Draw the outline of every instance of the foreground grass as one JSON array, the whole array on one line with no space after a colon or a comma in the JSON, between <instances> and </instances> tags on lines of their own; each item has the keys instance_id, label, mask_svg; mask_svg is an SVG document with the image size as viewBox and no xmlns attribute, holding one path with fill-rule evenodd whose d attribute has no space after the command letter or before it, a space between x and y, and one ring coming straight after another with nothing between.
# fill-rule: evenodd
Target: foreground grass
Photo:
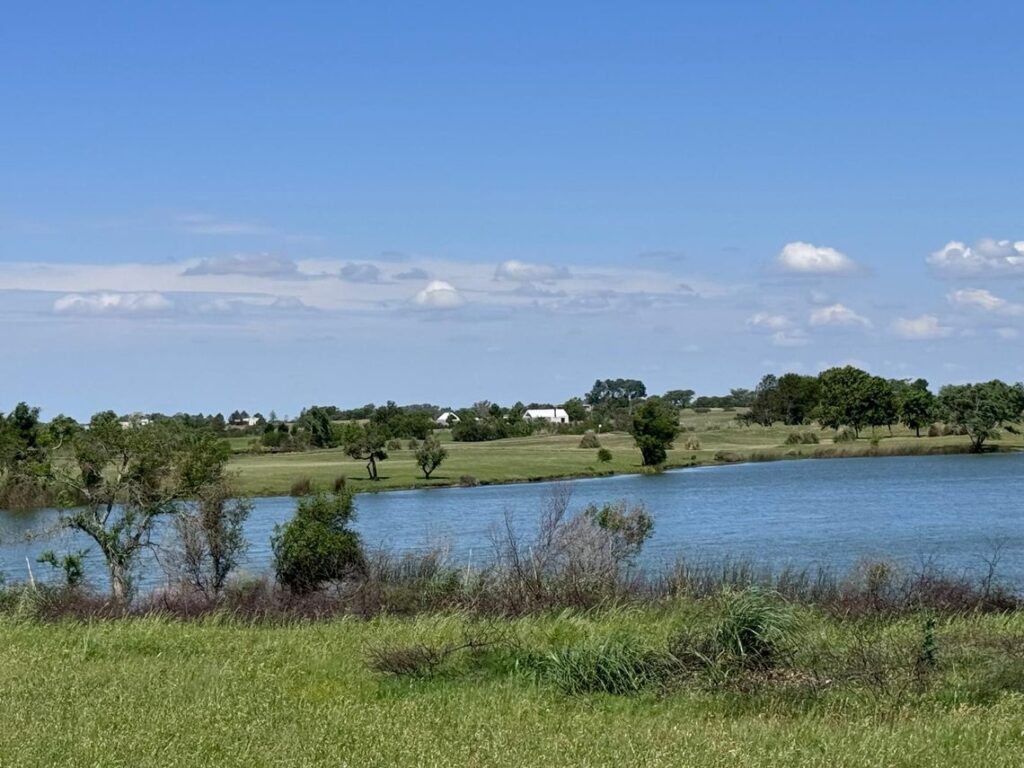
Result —
<instances>
[{"instance_id":1,"label":"foreground grass","mask_svg":"<svg viewBox=\"0 0 1024 768\"><path fill-rule=\"evenodd\" d=\"M937 628L941 677L926 691L879 692L859 685L811 687L798 684L750 691L687 686L635 696L568 695L524 672L500 653L454 664L429 679L384 678L366 665L367 650L383 643L455 642L470 632L497 632L537 654L593 639L628 636L659 645L682 627L706 621L705 608L685 604L667 608L571 614L484 624L457 615L284 625L243 625L224 620L188 624L153 618L81 624L0 621L0 700L4 705L4 726L0 731L0 766L464 766L624 765L667 766L1017 766L1024 749L1024 674L1011 646L1024 636L1022 615L943 619ZM811 613L804 643L812 647L842 648L851 644L857 628ZM919 616L870 627L876 635L912 649L918 638ZM994 668L1003 676L1003 687L990 684Z\"/></svg>"},{"instance_id":2,"label":"foreground grass","mask_svg":"<svg viewBox=\"0 0 1024 768\"><path fill-rule=\"evenodd\" d=\"M612 462L598 463L596 450L579 448L580 435L543 435L481 443L445 443L450 455L429 481L424 479L408 447L390 452L390 458L380 464L380 481L368 481L363 463L351 460L339 449L315 450L301 453L252 455L238 452L231 462L242 492L253 495L287 495L293 483L308 477L316 488L328 489L339 475L344 475L359 491L458 485L467 477L482 484L520 482L641 472L641 459L630 435L620 433L600 434L601 445L613 452ZM697 413L686 411L681 422L688 431L681 435L668 455L667 467L677 467L740 461L814 457L907 454L968 451L968 437L916 437L909 430L895 429L891 437L886 430L879 430L880 443L873 447L868 434L855 443L832 444L832 431L818 431L819 444L791 445L784 444L790 433L815 431L808 427L745 427L736 423L732 412ZM995 445L1002 449L1024 448L1024 437L1007 434ZM699 448L686 449L688 439L699 440Z\"/></svg>"}]
</instances>

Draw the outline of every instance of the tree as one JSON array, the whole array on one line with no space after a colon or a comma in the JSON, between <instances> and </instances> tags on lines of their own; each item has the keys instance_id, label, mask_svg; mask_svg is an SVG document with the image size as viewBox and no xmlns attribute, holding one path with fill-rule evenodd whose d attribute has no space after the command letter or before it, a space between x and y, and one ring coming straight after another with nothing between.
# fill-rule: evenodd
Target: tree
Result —
<instances>
[{"instance_id":1,"label":"tree","mask_svg":"<svg viewBox=\"0 0 1024 768\"><path fill-rule=\"evenodd\" d=\"M198 499L174 518L175 545L171 553L171 569L176 577L208 597L220 595L230 573L238 566L248 547L242 527L252 511L252 501L235 497L227 483L218 483L204 489Z\"/></svg>"},{"instance_id":2,"label":"tree","mask_svg":"<svg viewBox=\"0 0 1024 768\"><path fill-rule=\"evenodd\" d=\"M654 466L664 463L667 457L667 452L680 431L678 410L670 404L657 397L652 397L642 404L634 413L631 432L642 455L643 466Z\"/></svg>"},{"instance_id":3,"label":"tree","mask_svg":"<svg viewBox=\"0 0 1024 768\"><path fill-rule=\"evenodd\" d=\"M566 401L562 407L565 410L570 422L582 422L587 420L589 416L586 406L582 399L577 396Z\"/></svg>"},{"instance_id":4,"label":"tree","mask_svg":"<svg viewBox=\"0 0 1024 768\"><path fill-rule=\"evenodd\" d=\"M592 406L599 407L625 407L632 409L633 404L646 396L646 388L642 381L633 379L621 379L613 379L597 380L590 391L585 397L586 402Z\"/></svg>"},{"instance_id":5,"label":"tree","mask_svg":"<svg viewBox=\"0 0 1024 768\"><path fill-rule=\"evenodd\" d=\"M935 407L935 396L929 391L927 380L919 379L912 383L901 381L894 382L898 416L900 421L909 428L914 430L917 437L921 436L921 428L929 425L933 419Z\"/></svg>"},{"instance_id":6,"label":"tree","mask_svg":"<svg viewBox=\"0 0 1024 768\"><path fill-rule=\"evenodd\" d=\"M786 424L792 426L804 424L811 420L813 413L820 401L820 389L817 377L801 375L796 373L787 373L779 377L776 390L776 399L779 418Z\"/></svg>"},{"instance_id":7,"label":"tree","mask_svg":"<svg viewBox=\"0 0 1024 768\"><path fill-rule=\"evenodd\" d=\"M865 421L873 430L877 427L886 426L891 430L891 425L898 420L898 406L894 390L890 382L882 377L870 376L864 387L863 395L865 402Z\"/></svg>"},{"instance_id":8,"label":"tree","mask_svg":"<svg viewBox=\"0 0 1024 768\"><path fill-rule=\"evenodd\" d=\"M871 376L862 370L852 366L827 369L819 375L820 395L819 420L823 426L835 429L844 426L851 427L858 436L861 429L869 424L869 418L871 387Z\"/></svg>"},{"instance_id":9,"label":"tree","mask_svg":"<svg viewBox=\"0 0 1024 768\"><path fill-rule=\"evenodd\" d=\"M447 458L448 453L439 440L432 436L429 436L421 442L415 451L415 457L417 464L423 472L425 479L429 479L433 471L440 466L443 461Z\"/></svg>"},{"instance_id":10,"label":"tree","mask_svg":"<svg viewBox=\"0 0 1024 768\"><path fill-rule=\"evenodd\" d=\"M387 432L372 424L358 425L353 424L345 432L343 436L344 447L347 455L356 460L366 461L367 470L370 480L379 480L377 462L388 459L386 445L389 438Z\"/></svg>"},{"instance_id":11,"label":"tree","mask_svg":"<svg viewBox=\"0 0 1024 768\"><path fill-rule=\"evenodd\" d=\"M982 383L944 386L940 391L936 403L938 411L947 422L965 429L970 438L972 451L981 452L985 441L993 436L1000 426L1019 419L1024 408L1024 388L1019 384L1011 386L999 380Z\"/></svg>"},{"instance_id":12,"label":"tree","mask_svg":"<svg viewBox=\"0 0 1024 768\"><path fill-rule=\"evenodd\" d=\"M154 527L161 518L178 514L187 500L201 496L210 486L224 482L224 467L230 454L228 445L211 433L185 429L170 422L138 424L123 428L114 412L107 411L93 416L87 429L77 434L72 442L73 468L63 467L55 472L54 478L60 488L62 501L71 508L61 516L65 526L82 532L96 543L106 563L113 600L126 603L133 593L133 569L139 552L150 545Z\"/></svg>"},{"instance_id":13,"label":"tree","mask_svg":"<svg viewBox=\"0 0 1024 768\"><path fill-rule=\"evenodd\" d=\"M749 423L755 423L769 428L776 421L781 420L781 415L778 400L778 378L770 373L763 377L756 387L754 397L744 420Z\"/></svg>"},{"instance_id":14,"label":"tree","mask_svg":"<svg viewBox=\"0 0 1024 768\"><path fill-rule=\"evenodd\" d=\"M319 448L326 448L335 446L334 435L330 417L327 410L320 406L312 406L302 412L297 422L298 426L308 431L310 444Z\"/></svg>"},{"instance_id":15,"label":"tree","mask_svg":"<svg viewBox=\"0 0 1024 768\"><path fill-rule=\"evenodd\" d=\"M688 389L674 389L666 392L661 398L680 410L688 407L692 401L695 391Z\"/></svg>"},{"instance_id":16,"label":"tree","mask_svg":"<svg viewBox=\"0 0 1024 768\"><path fill-rule=\"evenodd\" d=\"M339 580L365 570L365 561L359 536L349 527L357 515L351 490L334 494L323 493L300 500L294 518L283 525L276 526L272 541L275 571L279 583L294 593L303 594L315 591L326 582Z\"/></svg>"}]
</instances>

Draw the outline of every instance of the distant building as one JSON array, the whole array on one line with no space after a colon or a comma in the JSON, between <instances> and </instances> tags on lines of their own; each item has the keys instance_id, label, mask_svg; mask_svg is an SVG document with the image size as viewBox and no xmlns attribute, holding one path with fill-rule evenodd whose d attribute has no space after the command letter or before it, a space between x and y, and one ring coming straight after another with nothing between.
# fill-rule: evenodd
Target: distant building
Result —
<instances>
[{"instance_id":1,"label":"distant building","mask_svg":"<svg viewBox=\"0 0 1024 768\"><path fill-rule=\"evenodd\" d=\"M139 414L133 414L133 415L124 420L119 421L119 425L124 429L130 429L128 428L147 426L151 423L150 419Z\"/></svg>"},{"instance_id":2,"label":"distant building","mask_svg":"<svg viewBox=\"0 0 1024 768\"><path fill-rule=\"evenodd\" d=\"M551 408L539 408L527 409L524 415L525 419L536 420L542 420L558 424L569 424L569 417L567 413L563 408L557 407Z\"/></svg>"},{"instance_id":3,"label":"distant building","mask_svg":"<svg viewBox=\"0 0 1024 768\"><path fill-rule=\"evenodd\" d=\"M449 426L460 421L459 416L453 412L449 411L445 411L436 418L435 422L438 426L445 427Z\"/></svg>"}]
</instances>

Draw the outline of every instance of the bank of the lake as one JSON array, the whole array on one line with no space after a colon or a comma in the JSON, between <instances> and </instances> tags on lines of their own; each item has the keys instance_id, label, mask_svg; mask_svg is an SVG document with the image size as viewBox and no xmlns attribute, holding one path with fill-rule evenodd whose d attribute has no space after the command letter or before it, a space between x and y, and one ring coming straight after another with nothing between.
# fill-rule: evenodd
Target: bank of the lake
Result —
<instances>
[{"instance_id":1,"label":"bank of the lake","mask_svg":"<svg viewBox=\"0 0 1024 768\"><path fill-rule=\"evenodd\" d=\"M453 442L441 433L449 457L428 481L423 476L408 445L389 451L389 458L379 464L380 480L369 481L364 464L349 458L342 449L324 449L295 453L257 454L248 452L251 441L235 441L236 452L230 464L242 493L254 496L277 496L290 494L293 486L308 481L313 488L330 489L338 478L344 476L354 490L361 493L404 489L523 483L641 473L645 471L631 435L620 433L601 434L598 441L613 454L610 462L598 462L596 449L580 449L580 435L539 434L532 437L473 443ZM668 454L666 468L679 468L755 461L862 456L927 455L970 452L970 440L963 436L919 437L903 427L877 431L877 444L868 432L855 442L833 443L833 431L804 426L745 426L736 422L734 413L718 411L705 414L686 413L682 420L683 431ZM993 451L1024 450L1024 436L1007 433L986 447ZM786 444L793 434L814 435L818 443Z\"/></svg>"},{"instance_id":2,"label":"bank of the lake","mask_svg":"<svg viewBox=\"0 0 1024 768\"><path fill-rule=\"evenodd\" d=\"M994 551L1000 554L998 573L1018 590L1024 589L1024 509L1007 500L1024 497L1024 453L1001 454L871 458L738 464L670 471L660 475L624 475L571 482L574 508L621 499L644 504L656 523L640 564L649 569L665 568L676 560L746 560L764 567L826 567L842 574L866 560L892 560L911 570L929 561L958 573L983 574ZM453 564L484 564L493 551L492 536L509 512L522 532L532 531L553 485L536 483L459 489L404 490L359 496L357 528L368 547L403 552L441 546ZM46 536L58 519L55 509L20 513L0 513L0 565L10 576L25 579L28 566L43 549L78 549L89 542L69 534ZM251 546L244 571L264 573L270 565L270 539L274 526L291 518L296 502L290 497L258 498L245 532ZM106 585L101 565L92 553L89 570L97 587ZM146 584L162 584L162 574L151 562Z\"/></svg>"}]
</instances>

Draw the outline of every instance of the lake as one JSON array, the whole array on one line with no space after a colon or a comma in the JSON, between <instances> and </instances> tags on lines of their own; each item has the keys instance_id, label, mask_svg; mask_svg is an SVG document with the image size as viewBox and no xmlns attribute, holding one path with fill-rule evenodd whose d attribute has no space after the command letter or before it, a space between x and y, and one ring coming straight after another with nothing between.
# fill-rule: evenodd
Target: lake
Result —
<instances>
[{"instance_id":1,"label":"lake","mask_svg":"<svg viewBox=\"0 0 1024 768\"><path fill-rule=\"evenodd\" d=\"M969 455L788 461L685 469L648 476L623 476L572 481L572 508L619 499L643 503L655 519L654 533L643 554L644 565L655 568L683 557L697 559L746 558L771 567L828 565L842 572L864 559L890 559L914 568L927 560L958 572L982 573L998 542L1002 544L999 576L1016 589L1024 590L1024 454ZM444 543L453 562L482 564L491 556L490 536L510 509L520 531L529 532L552 489L551 483L387 492L357 496L358 528L368 546L410 551ZM61 551L86 547L88 542L67 532L49 533L58 517L54 509L29 512L0 511L0 569L9 580L26 581L28 557L37 580L52 578L51 569L34 561L45 548ZM246 529L251 548L243 570L256 573L269 569L269 541L274 525L292 517L296 501L290 497L258 498ZM90 580L105 589L106 577L96 554L89 557ZM164 576L150 562L142 582L150 586L162 583Z\"/></svg>"}]
</instances>

